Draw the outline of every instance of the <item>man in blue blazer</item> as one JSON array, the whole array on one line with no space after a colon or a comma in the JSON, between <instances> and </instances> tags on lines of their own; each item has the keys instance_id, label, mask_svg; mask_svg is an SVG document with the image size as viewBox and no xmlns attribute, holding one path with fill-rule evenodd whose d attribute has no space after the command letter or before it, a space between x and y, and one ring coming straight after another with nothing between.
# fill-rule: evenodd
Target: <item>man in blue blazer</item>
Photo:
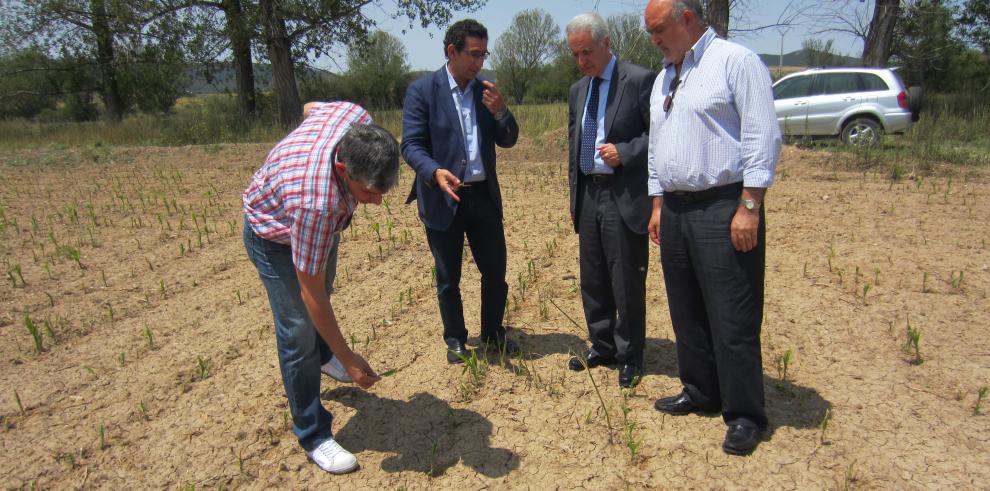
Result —
<instances>
[{"instance_id":1,"label":"man in blue blazer","mask_svg":"<svg viewBox=\"0 0 990 491\"><path fill-rule=\"evenodd\" d=\"M513 146L518 138L518 126L497 86L492 81L477 78L487 56L487 29L475 20L467 19L451 25L444 37L444 50L447 61L444 67L413 82L407 90L404 105L401 151L406 162L414 169L416 176L408 202L418 199L419 216L425 226L429 246L435 261L437 291L448 363L460 363L468 354L466 347L467 336L459 287L464 239L466 235L473 256L481 274L481 340L488 346L512 354L519 353L518 344L506 338L502 323L508 290L506 280L506 248L503 228L501 195L496 172L496 145L505 148Z\"/></svg>"}]
</instances>

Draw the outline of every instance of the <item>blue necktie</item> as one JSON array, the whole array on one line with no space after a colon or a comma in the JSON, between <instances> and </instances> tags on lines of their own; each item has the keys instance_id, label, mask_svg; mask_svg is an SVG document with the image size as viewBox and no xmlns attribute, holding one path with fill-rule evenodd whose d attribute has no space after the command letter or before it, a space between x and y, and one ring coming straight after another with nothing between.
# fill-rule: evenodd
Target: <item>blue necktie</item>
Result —
<instances>
[{"instance_id":1,"label":"blue necktie","mask_svg":"<svg viewBox=\"0 0 990 491\"><path fill-rule=\"evenodd\" d=\"M588 99L581 137L581 144L579 158L579 162L582 173L587 174L591 173L594 167L595 144L597 136L597 114L599 103L599 85L602 79L595 76L591 82L590 94Z\"/></svg>"}]
</instances>

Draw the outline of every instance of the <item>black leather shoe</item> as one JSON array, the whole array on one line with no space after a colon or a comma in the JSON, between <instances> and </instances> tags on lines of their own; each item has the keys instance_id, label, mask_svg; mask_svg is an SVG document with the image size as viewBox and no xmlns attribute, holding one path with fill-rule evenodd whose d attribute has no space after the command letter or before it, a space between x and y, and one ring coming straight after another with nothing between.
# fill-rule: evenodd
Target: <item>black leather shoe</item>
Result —
<instances>
[{"instance_id":1,"label":"black leather shoe","mask_svg":"<svg viewBox=\"0 0 990 491\"><path fill-rule=\"evenodd\" d=\"M625 388L631 388L636 386L639 382L642 376L642 369L637 365L631 363L627 363L622 365L619 371L619 386Z\"/></svg>"},{"instance_id":2,"label":"black leather shoe","mask_svg":"<svg viewBox=\"0 0 990 491\"><path fill-rule=\"evenodd\" d=\"M514 340L503 337L502 338L498 338L486 340L484 342L488 350L492 352L499 353L504 352L507 356L513 356L518 355L522 352L519 346Z\"/></svg>"},{"instance_id":3,"label":"black leather shoe","mask_svg":"<svg viewBox=\"0 0 990 491\"><path fill-rule=\"evenodd\" d=\"M602 357L589 350L584 356L584 361L587 365L588 368L592 368L613 363L614 363L615 359ZM585 369L585 366L577 355L569 359L568 364L568 368L573 371L581 371Z\"/></svg>"},{"instance_id":4,"label":"black leather shoe","mask_svg":"<svg viewBox=\"0 0 990 491\"><path fill-rule=\"evenodd\" d=\"M722 447L727 454L736 455L748 455L755 449L759 442L761 437L761 431L754 427L745 425L731 425L727 430Z\"/></svg>"},{"instance_id":5,"label":"black leather shoe","mask_svg":"<svg viewBox=\"0 0 990 491\"><path fill-rule=\"evenodd\" d=\"M655 409L662 412L674 415L684 415L695 412L704 411L704 409L694 403L686 391L682 391L680 394L673 396L658 399L655 404Z\"/></svg>"},{"instance_id":6,"label":"black leather shoe","mask_svg":"<svg viewBox=\"0 0 990 491\"><path fill-rule=\"evenodd\" d=\"M448 363L463 363L465 358L469 356L469 352L464 343L457 339L445 339L447 347L447 359Z\"/></svg>"}]
</instances>

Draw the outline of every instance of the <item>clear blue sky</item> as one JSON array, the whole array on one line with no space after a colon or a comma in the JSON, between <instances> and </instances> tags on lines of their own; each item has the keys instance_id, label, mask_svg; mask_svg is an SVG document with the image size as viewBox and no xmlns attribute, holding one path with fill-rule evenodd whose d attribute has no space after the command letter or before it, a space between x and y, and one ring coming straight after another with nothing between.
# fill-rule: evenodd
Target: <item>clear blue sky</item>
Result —
<instances>
[{"instance_id":1,"label":"clear blue sky","mask_svg":"<svg viewBox=\"0 0 990 491\"><path fill-rule=\"evenodd\" d=\"M603 17L626 12L635 12L640 16L647 2L642 0L541 0L537 2L514 0L488 0L487 5L477 12L457 14L454 19L473 17L488 27L491 45L505 31L516 13L525 9L538 7L548 11L561 28L561 32L569 19L579 13L593 10L597 4L597 10ZM378 21L380 28L399 37L405 45L410 65L413 69L435 69L443 64L442 39L445 28L435 26L427 29L417 27L409 28L407 18L392 20L386 11L372 10L367 13ZM837 53L859 56L863 45L852 37L833 33L813 34L819 27L808 15L801 17L801 24L793 26L784 36L784 53L800 49L802 41L809 37L834 40L834 48ZM789 2L785 0L747 0L739 12L745 17L738 22L730 22L730 29L773 24ZM734 34L732 39L759 53L777 54L780 50L781 35L779 30L773 28L750 34ZM317 65L336 71L345 68L322 60ZM872 9L872 1L853 4L860 10ZM344 64L343 56L339 56L339 63Z\"/></svg>"}]
</instances>

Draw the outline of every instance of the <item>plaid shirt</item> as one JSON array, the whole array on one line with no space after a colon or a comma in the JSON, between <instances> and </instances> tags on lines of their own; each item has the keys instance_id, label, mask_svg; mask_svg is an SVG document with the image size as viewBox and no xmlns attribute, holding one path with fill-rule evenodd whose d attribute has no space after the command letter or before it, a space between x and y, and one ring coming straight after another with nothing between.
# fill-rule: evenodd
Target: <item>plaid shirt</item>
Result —
<instances>
[{"instance_id":1,"label":"plaid shirt","mask_svg":"<svg viewBox=\"0 0 990 491\"><path fill-rule=\"evenodd\" d=\"M359 106L348 102L317 103L304 122L277 144L268 155L264 164L254 175L242 198L245 215L254 233L263 239L291 246L292 262L297 269L311 275L315 275L325 270L334 235L347 227L358 203L334 173L334 158L337 144L352 124L370 124L372 120L368 112Z\"/></svg>"}]
</instances>

